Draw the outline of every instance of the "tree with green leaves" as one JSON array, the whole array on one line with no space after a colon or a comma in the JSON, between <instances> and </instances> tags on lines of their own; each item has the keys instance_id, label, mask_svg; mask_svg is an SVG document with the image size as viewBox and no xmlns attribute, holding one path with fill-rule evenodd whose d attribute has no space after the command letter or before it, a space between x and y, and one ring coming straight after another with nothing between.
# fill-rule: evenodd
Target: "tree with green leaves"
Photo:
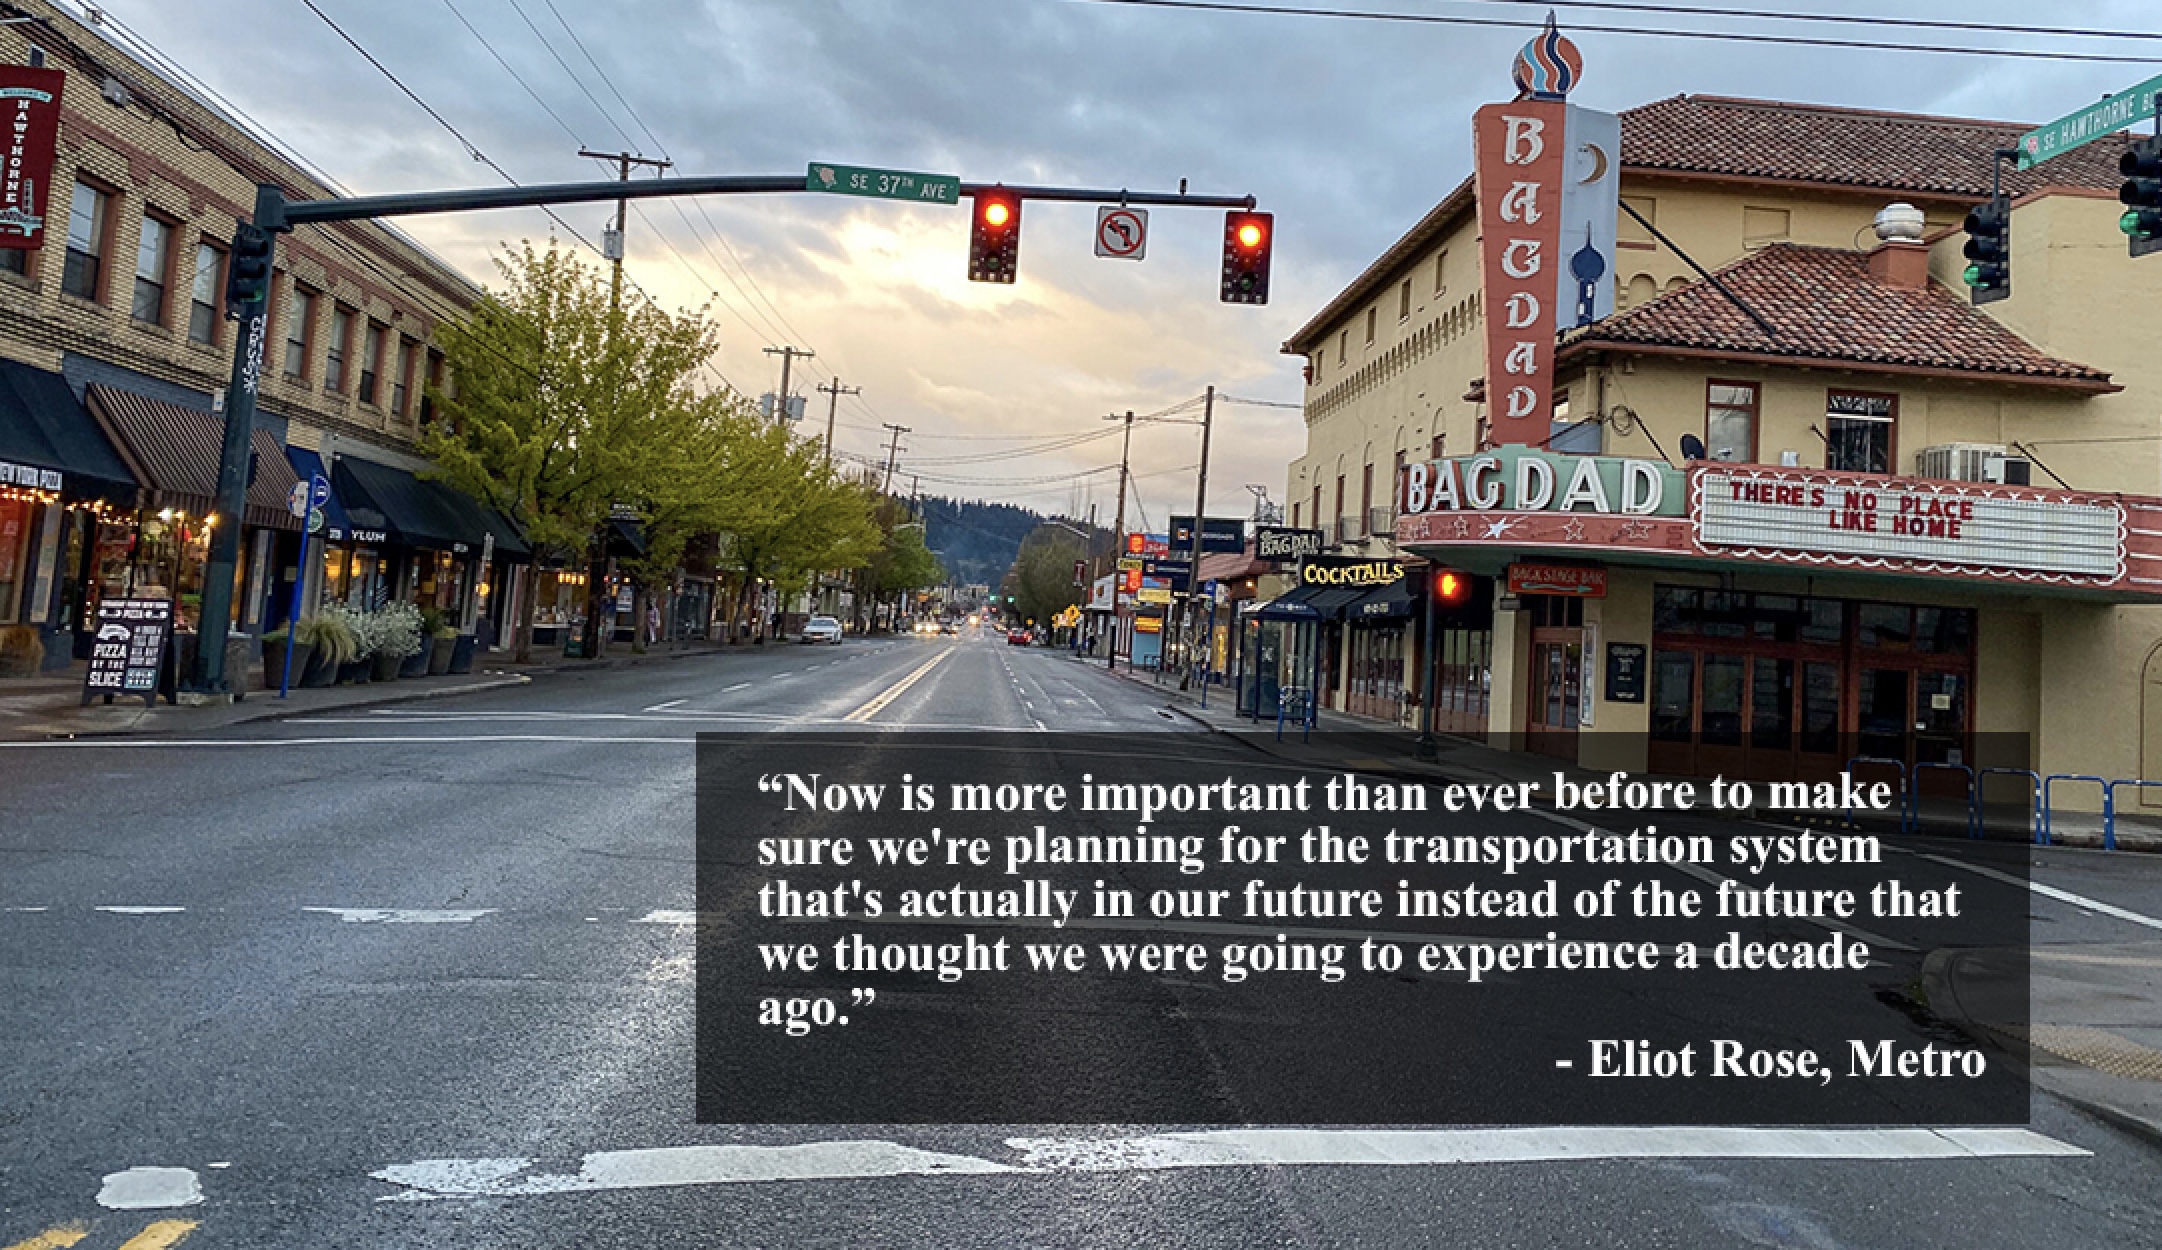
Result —
<instances>
[{"instance_id":1,"label":"tree with green leaves","mask_svg":"<svg viewBox=\"0 0 2162 1250\"><path fill-rule=\"evenodd\" d=\"M1088 559L1087 542L1071 530L1051 524L1041 524L1025 537L1000 592L1014 596L1013 610L1021 619L1048 622L1067 606L1081 603L1085 588L1073 585L1074 562Z\"/></svg>"},{"instance_id":2,"label":"tree with green leaves","mask_svg":"<svg viewBox=\"0 0 2162 1250\"><path fill-rule=\"evenodd\" d=\"M818 570L860 568L878 551L882 535L873 515L871 495L831 469L818 442L791 439L785 424L744 416L731 419L730 458L723 467L725 489L713 517L713 528L723 539L724 560L739 574L731 596L729 637L761 584L772 584L783 596L803 589ZM766 621L750 621L755 636L764 637Z\"/></svg>"},{"instance_id":3,"label":"tree with green leaves","mask_svg":"<svg viewBox=\"0 0 2162 1250\"><path fill-rule=\"evenodd\" d=\"M551 240L544 251L527 243L497 259L501 288L489 291L467 321L446 326L442 335L450 386L431 394L436 419L421 433L421 449L436 463L438 476L511 518L535 550L516 624L515 659L529 660L539 570L545 557L570 557L591 549L614 504L642 505L663 482L680 450L669 436L684 412L699 403L691 378L717 348L719 338L702 311L671 314L640 298L612 309L607 283L600 273Z\"/></svg>"}]
</instances>

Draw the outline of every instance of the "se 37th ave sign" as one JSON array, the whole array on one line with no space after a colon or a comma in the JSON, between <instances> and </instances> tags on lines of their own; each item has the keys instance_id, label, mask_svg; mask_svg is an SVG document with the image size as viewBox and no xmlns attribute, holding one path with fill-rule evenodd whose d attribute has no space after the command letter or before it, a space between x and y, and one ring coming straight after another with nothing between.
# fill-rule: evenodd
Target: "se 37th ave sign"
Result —
<instances>
[{"instance_id":1,"label":"se 37th ave sign","mask_svg":"<svg viewBox=\"0 0 2162 1250\"><path fill-rule=\"evenodd\" d=\"M1147 210L1118 206L1102 206L1098 208L1095 241L1095 255L1099 257L1136 260L1145 258L1147 223Z\"/></svg>"},{"instance_id":2,"label":"se 37th ave sign","mask_svg":"<svg viewBox=\"0 0 2162 1250\"><path fill-rule=\"evenodd\" d=\"M961 183L959 177L870 168L811 163L806 178L806 188L813 191L914 202L958 205L961 197Z\"/></svg>"}]
</instances>

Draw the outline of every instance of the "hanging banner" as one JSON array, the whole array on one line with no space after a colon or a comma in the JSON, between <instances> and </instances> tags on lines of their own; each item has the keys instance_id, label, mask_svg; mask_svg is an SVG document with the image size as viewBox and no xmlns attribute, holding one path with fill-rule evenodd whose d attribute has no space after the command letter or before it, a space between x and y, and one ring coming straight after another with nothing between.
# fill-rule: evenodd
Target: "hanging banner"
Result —
<instances>
[{"instance_id":1,"label":"hanging banner","mask_svg":"<svg viewBox=\"0 0 2162 1250\"><path fill-rule=\"evenodd\" d=\"M44 242L52 171L55 160L64 74L56 69L0 65L0 123L8 131L5 143L0 143L0 248L27 250L40 248Z\"/></svg>"},{"instance_id":2,"label":"hanging banner","mask_svg":"<svg viewBox=\"0 0 2162 1250\"><path fill-rule=\"evenodd\" d=\"M1565 174L1561 191L1560 228L1561 255L1567 260L1557 270L1557 322L1562 330L1585 326L1613 314L1616 297L1616 237L1619 208L1620 117L1570 104L1565 109Z\"/></svg>"}]
</instances>

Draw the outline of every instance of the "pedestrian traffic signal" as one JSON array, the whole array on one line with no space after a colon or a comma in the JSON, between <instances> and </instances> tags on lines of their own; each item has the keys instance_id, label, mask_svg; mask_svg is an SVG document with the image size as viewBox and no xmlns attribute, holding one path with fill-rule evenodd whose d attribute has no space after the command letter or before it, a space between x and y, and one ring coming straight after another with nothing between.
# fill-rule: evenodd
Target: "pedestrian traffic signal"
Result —
<instances>
[{"instance_id":1,"label":"pedestrian traffic signal","mask_svg":"<svg viewBox=\"0 0 2162 1250\"><path fill-rule=\"evenodd\" d=\"M2010 202L2008 196L2000 193L1972 209L1965 219L1964 228L1969 237L1963 252L1970 262L1962 275L1970 290L1971 303L1978 305L2002 299L2010 295Z\"/></svg>"},{"instance_id":2,"label":"pedestrian traffic signal","mask_svg":"<svg viewBox=\"0 0 2162 1250\"><path fill-rule=\"evenodd\" d=\"M226 317L233 319L244 319L260 312L267 306L271 281L274 236L267 230L249 223L241 223L237 226L229 259L226 295Z\"/></svg>"},{"instance_id":3,"label":"pedestrian traffic signal","mask_svg":"<svg viewBox=\"0 0 2162 1250\"><path fill-rule=\"evenodd\" d=\"M1267 301L1273 233L1273 214L1238 210L1226 213L1220 298L1224 302L1264 305Z\"/></svg>"},{"instance_id":4,"label":"pedestrian traffic signal","mask_svg":"<svg viewBox=\"0 0 2162 1250\"><path fill-rule=\"evenodd\" d=\"M2128 238L2130 254L2137 257L2162 248L2162 137L2151 136L2135 141L2120 158L2120 171L2127 179L2121 186L2119 198L2127 207L2118 224Z\"/></svg>"},{"instance_id":5,"label":"pedestrian traffic signal","mask_svg":"<svg viewBox=\"0 0 2162 1250\"><path fill-rule=\"evenodd\" d=\"M1021 205L1019 196L1009 191L995 189L976 193L974 199L968 277L972 281L1013 284L1016 275Z\"/></svg>"},{"instance_id":6,"label":"pedestrian traffic signal","mask_svg":"<svg viewBox=\"0 0 2162 1250\"><path fill-rule=\"evenodd\" d=\"M1472 578L1467 574L1451 569L1433 569L1430 579L1430 587L1437 606L1444 608L1455 608L1464 606L1469 600L1472 587Z\"/></svg>"}]
</instances>

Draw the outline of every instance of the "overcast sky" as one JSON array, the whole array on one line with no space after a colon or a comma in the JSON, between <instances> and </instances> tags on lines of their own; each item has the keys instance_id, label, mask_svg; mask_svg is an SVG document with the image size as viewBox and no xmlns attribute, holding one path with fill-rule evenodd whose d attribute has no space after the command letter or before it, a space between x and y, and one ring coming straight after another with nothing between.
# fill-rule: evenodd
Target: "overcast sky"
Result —
<instances>
[{"instance_id":1,"label":"overcast sky","mask_svg":"<svg viewBox=\"0 0 2162 1250\"><path fill-rule=\"evenodd\" d=\"M953 461L1027 446L1019 439L1108 429L1103 413L1160 409L1216 387L1237 397L1296 403L1299 365L1278 344L1468 172L1469 115L1478 104L1510 96L1509 62L1528 31L1120 7L1071 0L551 0L335 0L315 1L484 153L523 183L598 177L576 148L664 150L681 173L800 173L811 159L955 174L969 180L1061 184L1254 195L1278 217L1271 304L1259 309L1217 302L1220 211L1156 209L1144 263L1094 259L1092 207L1029 203L1015 287L966 282L966 211L813 195L648 202L630 220L628 274L671 308L711 303L725 342L716 369L752 396L776 387L779 363L760 349L787 342L819 352L797 390L839 377L864 395L840 403L841 451L883 456L882 420L910 426L901 460L932 490L1082 515L1094 501L1108 524L1116 474L1052 481L1117 462L1117 437L1018 459ZM102 0L103 6L356 194L501 182L297 0ZM2042 121L2162 71L2162 64L2093 64L1649 38L1575 30L1587 67L1576 101L1612 111L1683 91ZM1209 491L1213 514L1247 514L1251 482L1283 501L1284 465L1304 447L1296 411L1230 404L1219 409ZM1760 8L2152 30L2153 0L1964 0L1755 0ZM489 256L504 240L545 239L553 225L534 212L407 218L404 228L476 279L492 278ZM1191 508L1198 430L1158 424L1135 435L1136 490L1151 524ZM2162 55L2162 44L1719 20L1726 30ZM1537 21L1546 6L1501 0L1342 0L1343 7ZM1706 21L1563 7L1563 25L1712 25ZM580 205L562 215L596 243L609 208ZM813 429L822 429L826 398L812 393Z\"/></svg>"}]
</instances>

